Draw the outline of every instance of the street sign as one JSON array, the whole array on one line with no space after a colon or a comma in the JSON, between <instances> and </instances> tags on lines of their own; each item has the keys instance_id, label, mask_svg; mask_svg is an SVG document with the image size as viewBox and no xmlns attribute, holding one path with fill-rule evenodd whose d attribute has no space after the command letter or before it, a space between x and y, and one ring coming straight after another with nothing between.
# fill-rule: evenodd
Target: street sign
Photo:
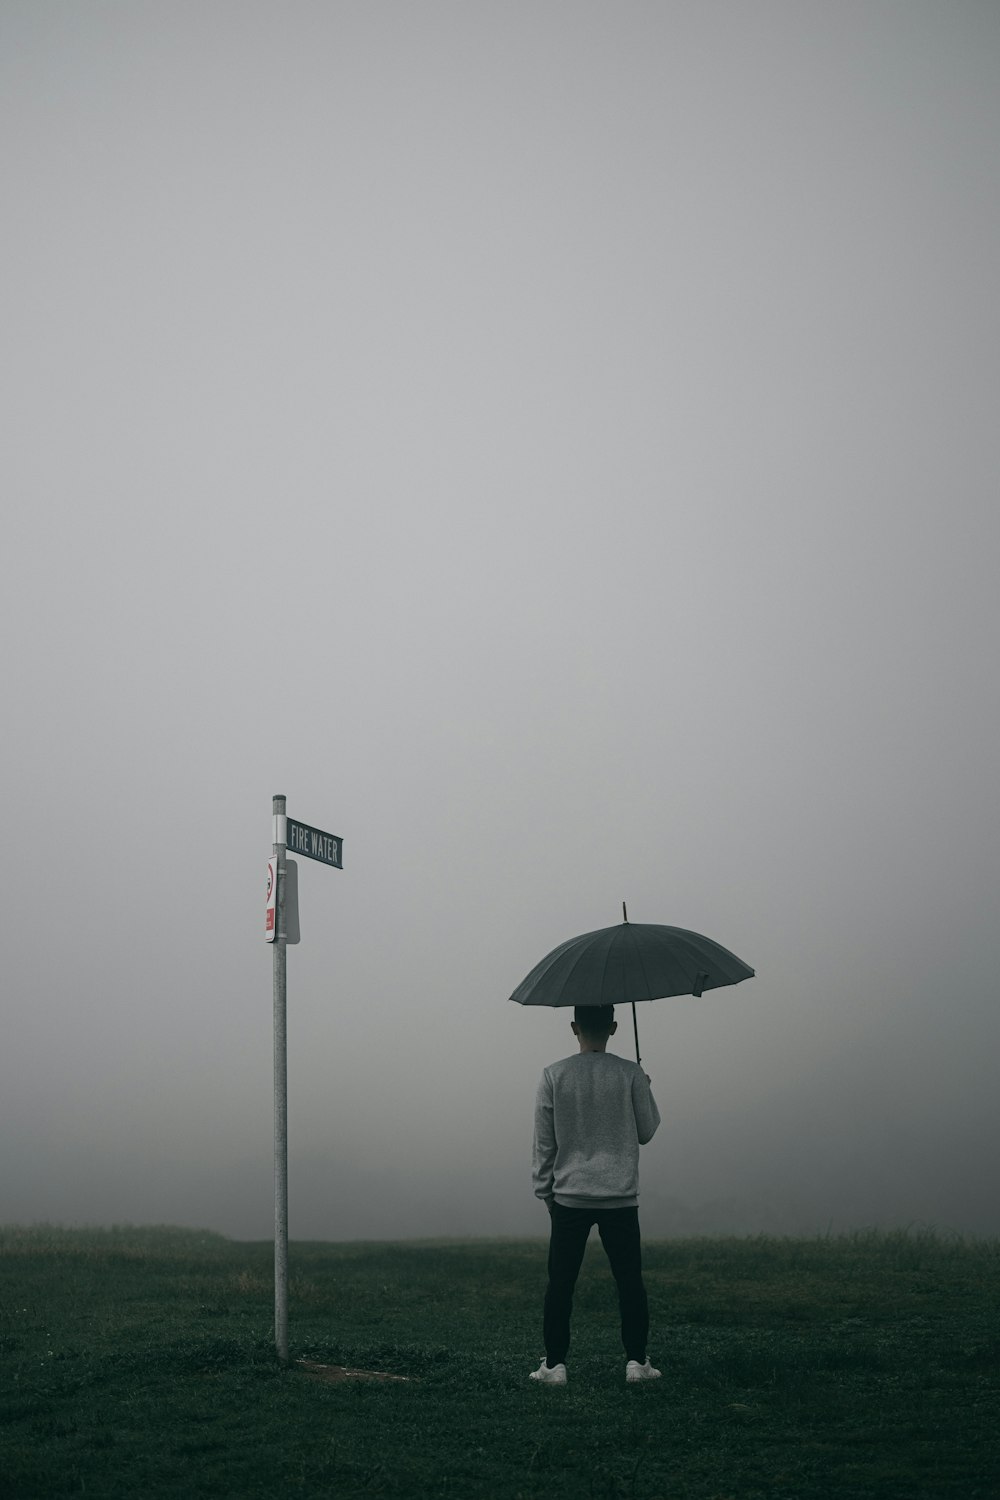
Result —
<instances>
[{"instance_id":1,"label":"street sign","mask_svg":"<svg viewBox=\"0 0 1000 1500\"><path fill-rule=\"evenodd\" d=\"M287 818L286 846L289 854L300 854L325 863L335 868L342 869L342 838Z\"/></svg>"}]
</instances>

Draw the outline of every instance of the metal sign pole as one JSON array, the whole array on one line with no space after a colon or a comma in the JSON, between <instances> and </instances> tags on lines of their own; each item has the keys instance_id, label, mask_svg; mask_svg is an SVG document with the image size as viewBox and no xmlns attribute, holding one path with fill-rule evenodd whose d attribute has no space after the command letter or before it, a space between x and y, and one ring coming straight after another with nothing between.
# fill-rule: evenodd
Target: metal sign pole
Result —
<instances>
[{"instance_id":1,"label":"metal sign pole","mask_svg":"<svg viewBox=\"0 0 1000 1500\"><path fill-rule=\"evenodd\" d=\"M342 870L342 838L286 817L286 797L275 795L272 801L273 823L273 855L268 862L265 937L272 944L274 1040L274 1276L275 1293L275 1341L278 1361L288 1364L288 1196L287 1173L287 1027L286 951L288 942L299 942L297 904L297 865L285 859L290 839L293 851Z\"/></svg>"},{"instance_id":2,"label":"metal sign pole","mask_svg":"<svg viewBox=\"0 0 1000 1500\"><path fill-rule=\"evenodd\" d=\"M278 1360L284 1364L288 1362L288 1203L287 1167L287 1076L286 957L286 797L273 796L274 841L273 849L276 865L276 930L273 945L274 1079L274 1245L275 1343Z\"/></svg>"}]
</instances>

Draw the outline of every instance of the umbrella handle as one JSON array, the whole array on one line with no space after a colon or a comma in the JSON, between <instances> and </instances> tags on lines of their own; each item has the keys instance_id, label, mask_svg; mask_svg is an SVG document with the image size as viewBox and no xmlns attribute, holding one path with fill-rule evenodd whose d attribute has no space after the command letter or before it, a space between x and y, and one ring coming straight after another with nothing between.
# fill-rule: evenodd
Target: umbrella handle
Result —
<instances>
[{"instance_id":1,"label":"umbrella handle","mask_svg":"<svg viewBox=\"0 0 1000 1500\"><path fill-rule=\"evenodd\" d=\"M640 1055L635 1002L631 1002L635 1041L636 1057L637 1064L641 1065L641 1059Z\"/></svg>"}]
</instances>

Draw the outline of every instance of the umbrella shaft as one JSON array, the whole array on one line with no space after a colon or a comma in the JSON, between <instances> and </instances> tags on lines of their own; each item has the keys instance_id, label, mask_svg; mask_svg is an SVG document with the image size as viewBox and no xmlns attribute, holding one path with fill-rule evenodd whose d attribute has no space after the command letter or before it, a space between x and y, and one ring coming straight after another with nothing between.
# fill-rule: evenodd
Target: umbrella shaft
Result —
<instances>
[{"instance_id":1,"label":"umbrella shaft","mask_svg":"<svg viewBox=\"0 0 1000 1500\"><path fill-rule=\"evenodd\" d=\"M641 1059L640 1055L635 1002L631 1002L635 1040L636 1058L637 1064L641 1064Z\"/></svg>"}]
</instances>

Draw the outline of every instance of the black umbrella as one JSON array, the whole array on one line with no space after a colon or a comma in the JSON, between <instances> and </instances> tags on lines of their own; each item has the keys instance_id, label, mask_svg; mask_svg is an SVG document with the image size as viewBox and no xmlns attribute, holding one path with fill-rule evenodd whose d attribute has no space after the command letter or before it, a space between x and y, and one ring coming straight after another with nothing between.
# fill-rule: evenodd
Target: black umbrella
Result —
<instances>
[{"instance_id":1,"label":"black umbrella","mask_svg":"<svg viewBox=\"0 0 1000 1500\"><path fill-rule=\"evenodd\" d=\"M754 970L722 946L697 932L670 926L629 923L623 902L624 923L578 936L559 945L536 965L509 998L522 1005L569 1006L599 1006L632 1003L637 1062L640 1062L635 1003L676 995L701 995L708 989L735 984L754 976Z\"/></svg>"}]
</instances>

